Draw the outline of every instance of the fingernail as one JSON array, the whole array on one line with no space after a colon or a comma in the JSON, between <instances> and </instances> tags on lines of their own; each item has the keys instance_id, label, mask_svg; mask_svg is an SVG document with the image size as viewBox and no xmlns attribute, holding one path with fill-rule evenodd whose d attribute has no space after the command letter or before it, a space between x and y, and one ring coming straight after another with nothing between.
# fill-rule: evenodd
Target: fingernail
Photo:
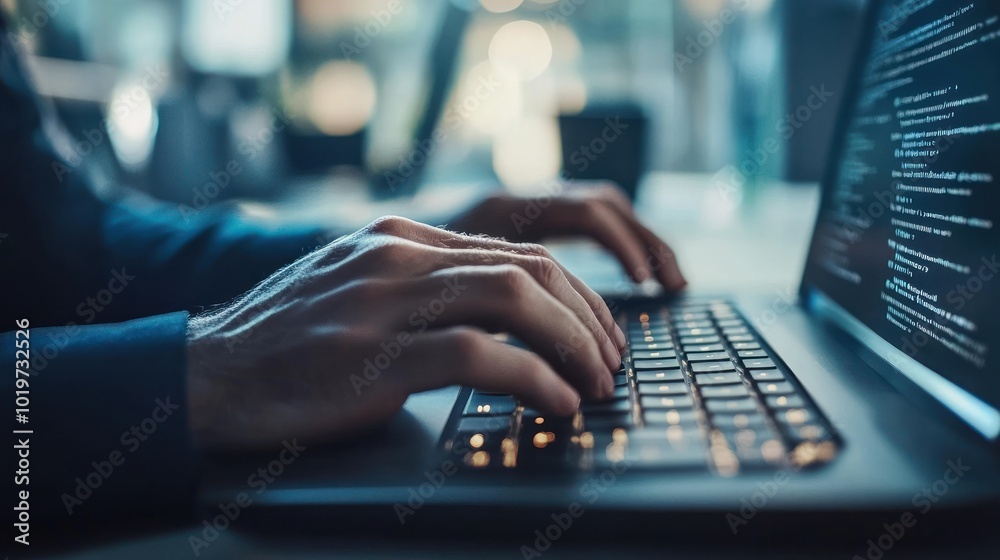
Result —
<instances>
[{"instance_id":1,"label":"fingernail","mask_svg":"<svg viewBox=\"0 0 1000 560\"><path fill-rule=\"evenodd\" d=\"M616 322L614 332L615 330L615 338L619 352L623 352L625 348L626 344L626 339L624 333L618 324Z\"/></svg>"},{"instance_id":2,"label":"fingernail","mask_svg":"<svg viewBox=\"0 0 1000 560\"><path fill-rule=\"evenodd\" d=\"M609 338L604 346L604 352L607 365L616 371L621 361L621 357L617 349L616 349Z\"/></svg>"}]
</instances>

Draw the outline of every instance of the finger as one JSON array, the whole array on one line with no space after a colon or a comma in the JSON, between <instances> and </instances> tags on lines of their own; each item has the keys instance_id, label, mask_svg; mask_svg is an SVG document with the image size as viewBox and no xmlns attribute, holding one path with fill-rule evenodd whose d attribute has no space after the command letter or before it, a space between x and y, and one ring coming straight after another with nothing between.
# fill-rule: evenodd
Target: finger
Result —
<instances>
[{"instance_id":1,"label":"finger","mask_svg":"<svg viewBox=\"0 0 1000 560\"><path fill-rule=\"evenodd\" d=\"M584 325L600 348L608 368L617 369L621 362L621 347L612 340L607 328L598 318L592 307L569 281L562 269L553 260L537 255L528 255L505 251L472 248L474 249L432 249L440 254L437 258L427 260L425 267L428 272L446 267L465 266L478 266L486 264L513 264L531 274L535 281L573 312ZM605 320L615 323L608 310ZM601 307L606 308L602 302Z\"/></svg>"},{"instance_id":2,"label":"finger","mask_svg":"<svg viewBox=\"0 0 1000 560\"><path fill-rule=\"evenodd\" d=\"M590 200L571 201L561 204L553 204L548 210L551 216L546 225L549 234L559 234L580 235L592 238L606 248L618 258L631 278L639 283L652 277L645 262L646 254L644 245L637 235L607 203L601 200L589 199Z\"/></svg>"},{"instance_id":3,"label":"finger","mask_svg":"<svg viewBox=\"0 0 1000 560\"><path fill-rule=\"evenodd\" d=\"M527 405L551 414L562 416L573 414L579 406L580 395L542 359L536 354L496 340L481 330L465 327L454 327L449 329L431 331L415 336L412 346L401 358L408 374L401 382L409 394L457 384L468 386L484 391L513 394Z\"/></svg>"},{"instance_id":4,"label":"finger","mask_svg":"<svg viewBox=\"0 0 1000 560\"><path fill-rule=\"evenodd\" d=\"M620 363L621 354L625 347L625 337L602 298L594 291L556 262L546 250L538 245L527 245L511 243L494 239L458 234L402 218L390 216L376 221L366 229L378 234L390 236L404 241L395 243L396 247L409 241L440 248L474 247L517 254L533 254L546 258L556 264L563 273L571 287L590 309L590 314L586 313L571 292L560 289L555 294L565 303L571 307L588 326L592 326L591 315L597 318L599 324L608 338L607 344L615 351L604 350L609 357L614 353L614 362ZM492 263L496 261L479 255L473 255L456 264L473 264ZM540 273L548 272L544 268L536 265L530 267L530 271L538 275L540 281L544 279ZM425 273L437 268L424 268ZM434 261L422 260L421 264ZM556 283L555 288L562 288L560 284ZM600 337L595 331L595 339Z\"/></svg>"},{"instance_id":5,"label":"finger","mask_svg":"<svg viewBox=\"0 0 1000 560\"><path fill-rule=\"evenodd\" d=\"M669 245L639 221L629 201L619 189L612 187L596 189L597 195L600 199L605 200L636 234L646 246L646 250L653 259L650 263L650 267L656 274L658 280L665 287L672 290L679 290L686 286L687 282L680 270L675 254Z\"/></svg>"},{"instance_id":6,"label":"finger","mask_svg":"<svg viewBox=\"0 0 1000 560\"><path fill-rule=\"evenodd\" d=\"M413 240L437 247L455 249L481 249L521 255L542 257L551 261L557 265L570 285L584 301L618 351L619 357L625 348L626 340L624 335L602 297L559 263L542 245L531 243L513 243L501 239L457 233L428 226L426 230L421 230ZM574 305L572 307L584 321L587 313L582 313L578 306Z\"/></svg>"},{"instance_id":7,"label":"finger","mask_svg":"<svg viewBox=\"0 0 1000 560\"><path fill-rule=\"evenodd\" d=\"M543 245L531 243L514 243L494 238L470 236L459 234L450 234L454 237L441 241L453 248L476 248L500 251L521 255L541 257L549 260L557 265L572 288L583 300L616 347L620 355L625 349L626 339L603 298L576 276L559 263Z\"/></svg>"},{"instance_id":8,"label":"finger","mask_svg":"<svg viewBox=\"0 0 1000 560\"><path fill-rule=\"evenodd\" d=\"M612 372L620 365L609 366L590 332L571 310L540 285L524 269L512 264L450 268L417 278L383 281L388 287L379 301L384 308L404 310L389 327L420 332L452 326L472 326L495 332L511 333L544 358L581 394L591 398L602 398L613 390Z\"/></svg>"}]
</instances>

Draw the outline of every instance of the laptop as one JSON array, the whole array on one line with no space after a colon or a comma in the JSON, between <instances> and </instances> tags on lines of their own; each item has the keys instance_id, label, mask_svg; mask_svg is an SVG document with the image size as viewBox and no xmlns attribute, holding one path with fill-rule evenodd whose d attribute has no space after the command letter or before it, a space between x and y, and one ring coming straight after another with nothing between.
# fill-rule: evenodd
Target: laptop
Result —
<instances>
[{"instance_id":1,"label":"laptop","mask_svg":"<svg viewBox=\"0 0 1000 560\"><path fill-rule=\"evenodd\" d=\"M1000 501L1000 346L999 191L1000 99L1000 3L963 0L871 1L822 187L822 199L796 305L776 313L772 297L686 295L673 299L638 296L609 302L630 342L611 400L584 403L573 418L550 418L505 395L455 387L413 396L387 428L334 447L305 450L261 488L246 478L270 463L265 455L213 467L203 493L206 523L213 523L242 494L253 503L239 514L252 527L321 532L391 530L474 537L494 532L524 542L524 558L543 553L565 535L622 539L647 535L806 538L851 531L860 555L877 559L907 534L982 528ZM769 312L776 318L766 332L755 330L752 318Z\"/></svg>"}]
</instances>

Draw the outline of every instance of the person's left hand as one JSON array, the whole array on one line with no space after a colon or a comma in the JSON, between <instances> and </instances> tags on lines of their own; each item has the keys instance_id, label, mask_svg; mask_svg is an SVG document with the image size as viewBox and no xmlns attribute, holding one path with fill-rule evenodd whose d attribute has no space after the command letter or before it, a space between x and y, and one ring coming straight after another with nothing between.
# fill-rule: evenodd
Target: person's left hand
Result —
<instances>
[{"instance_id":1,"label":"person's left hand","mask_svg":"<svg viewBox=\"0 0 1000 560\"><path fill-rule=\"evenodd\" d=\"M471 233L480 233L520 242L560 236L582 236L591 238L601 244L616 256L634 281L639 282L655 278L669 291L680 291L687 283L680 271L674 253L667 244L639 222L627 197L615 186L605 183L590 185L568 183L561 193L550 197L520 198L505 194L494 195L482 201L447 224L449 229Z\"/></svg>"}]
</instances>

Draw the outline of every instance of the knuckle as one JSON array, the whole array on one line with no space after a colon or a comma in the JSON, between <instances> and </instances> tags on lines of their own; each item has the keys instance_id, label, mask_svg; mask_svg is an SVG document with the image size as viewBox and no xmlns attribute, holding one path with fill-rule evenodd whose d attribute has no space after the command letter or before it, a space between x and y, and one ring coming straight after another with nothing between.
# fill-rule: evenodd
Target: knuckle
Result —
<instances>
[{"instance_id":1,"label":"knuckle","mask_svg":"<svg viewBox=\"0 0 1000 560\"><path fill-rule=\"evenodd\" d=\"M551 254L549 252L544 246L538 243L522 243L518 245L525 254L542 256L547 258L551 258Z\"/></svg>"},{"instance_id":2,"label":"knuckle","mask_svg":"<svg viewBox=\"0 0 1000 560\"><path fill-rule=\"evenodd\" d=\"M405 218L398 216L391 215L381 217L370 223L366 228L370 233L394 236L401 236L412 229L413 222Z\"/></svg>"},{"instance_id":3,"label":"knuckle","mask_svg":"<svg viewBox=\"0 0 1000 560\"><path fill-rule=\"evenodd\" d=\"M456 361L457 369L470 369L475 366L477 362L485 353L484 336L476 329L465 327L454 328L449 337L449 345L454 353L454 358Z\"/></svg>"},{"instance_id":4,"label":"knuckle","mask_svg":"<svg viewBox=\"0 0 1000 560\"><path fill-rule=\"evenodd\" d=\"M540 282L550 286L561 280L562 275L562 271L554 261L548 258L540 256L529 257L528 263L530 267L536 274Z\"/></svg>"},{"instance_id":5,"label":"knuckle","mask_svg":"<svg viewBox=\"0 0 1000 560\"><path fill-rule=\"evenodd\" d=\"M516 296L523 293L534 281L533 277L525 270L518 266L511 264L503 264L496 267L495 277L500 291L506 295L510 296L512 295Z\"/></svg>"}]
</instances>

